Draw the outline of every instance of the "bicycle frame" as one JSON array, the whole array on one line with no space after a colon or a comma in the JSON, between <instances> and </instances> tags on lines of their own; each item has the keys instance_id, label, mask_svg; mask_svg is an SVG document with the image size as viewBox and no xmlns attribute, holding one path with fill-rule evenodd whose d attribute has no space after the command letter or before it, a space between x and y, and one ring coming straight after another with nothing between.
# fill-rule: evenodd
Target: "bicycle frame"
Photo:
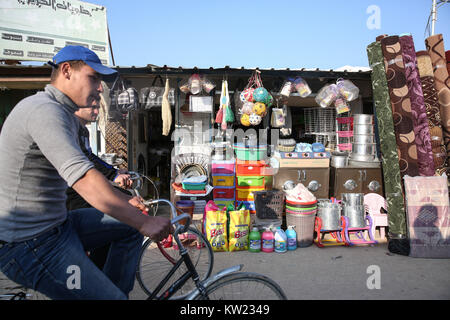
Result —
<instances>
[{"instance_id":1,"label":"bicycle frame","mask_svg":"<svg viewBox=\"0 0 450 320\"><path fill-rule=\"evenodd\" d=\"M188 214L176 215L176 209L170 201L163 199L159 199L151 202L151 203L162 202L168 203L172 210L172 215L174 218L171 223L178 225L173 235L173 236L179 248L181 257L174 265L152 293L147 299L148 300L156 299L159 300L169 300L191 277L197 287L183 296L178 297L179 300L183 299L192 300L200 294L204 295L206 287L224 276L230 273L236 272L242 269L243 265L239 265L224 269L215 275L203 281L201 281L193 263L186 249L183 245L178 235L187 231L187 229L191 222L191 218ZM161 289L165 286L176 271L184 262L188 270L180 277L166 290L162 294L157 296ZM184 225L179 225L177 221L187 219Z\"/></svg>"},{"instance_id":2,"label":"bicycle frame","mask_svg":"<svg viewBox=\"0 0 450 320\"><path fill-rule=\"evenodd\" d=\"M148 300L156 299L159 300L165 300L170 299L191 277L198 288L200 284L199 276L190 258L186 249L182 245L179 239L178 234L174 234L173 236L178 245L180 252L181 257L175 264L163 279L152 293L147 299ZM187 266L187 271L178 279L161 295L157 296L159 292L166 284L176 271L183 263Z\"/></svg>"},{"instance_id":3,"label":"bicycle frame","mask_svg":"<svg viewBox=\"0 0 450 320\"><path fill-rule=\"evenodd\" d=\"M188 279L192 278L196 286L192 291L183 296L178 297L177 300L192 300L199 295L205 295L205 288L209 286L212 283L229 274L242 270L243 266L242 264L227 268L208 278L200 282L198 274L192 262L186 249L182 245L177 235L173 235L180 249L180 253L181 257L167 274L157 287L147 299L148 300L156 299L159 300L168 300L185 284ZM167 289L164 293L157 297L157 295L175 272L182 264L184 262L188 270Z\"/></svg>"}]
</instances>

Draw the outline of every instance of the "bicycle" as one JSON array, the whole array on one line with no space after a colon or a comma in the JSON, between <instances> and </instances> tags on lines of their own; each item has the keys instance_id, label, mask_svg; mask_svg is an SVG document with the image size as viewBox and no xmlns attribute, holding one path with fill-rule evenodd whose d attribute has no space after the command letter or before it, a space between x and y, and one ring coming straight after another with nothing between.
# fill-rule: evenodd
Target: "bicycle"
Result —
<instances>
[{"instance_id":1,"label":"bicycle","mask_svg":"<svg viewBox=\"0 0 450 320\"><path fill-rule=\"evenodd\" d=\"M175 299L198 300L212 300L216 299L237 300L262 300L266 299L273 300L278 299L283 300L288 299L279 285L269 278L261 274L246 272L241 272L243 266L242 264L225 269L212 276L208 276L202 279L198 272L194 263L190 257L188 250L184 247L182 239L179 238L188 231L191 220L190 215L186 214L177 215L177 211L174 205L170 201L163 199L159 199L148 202L153 205L156 202L163 202L169 204L171 209L172 217L171 223L177 226L172 236L177 245L179 258L173 265L167 274L158 284L155 289L146 291L149 300L155 299L160 300ZM172 277L183 264L186 271L177 279L170 284L169 281ZM187 292L178 293L189 280L193 280L194 288ZM212 250L207 240L205 241L208 247L212 255ZM178 222L185 219L184 225ZM203 234L199 233L203 239L205 239Z\"/></svg>"}]
</instances>

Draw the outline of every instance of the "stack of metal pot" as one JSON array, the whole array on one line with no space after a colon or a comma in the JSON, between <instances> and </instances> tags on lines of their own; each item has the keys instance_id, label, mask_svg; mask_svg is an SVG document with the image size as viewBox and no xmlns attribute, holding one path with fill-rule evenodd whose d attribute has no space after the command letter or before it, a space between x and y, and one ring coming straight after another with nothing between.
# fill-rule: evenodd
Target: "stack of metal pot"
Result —
<instances>
[{"instance_id":1,"label":"stack of metal pot","mask_svg":"<svg viewBox=\"0 0 450 320\"><path fill-rule=\"evenodd\" d=\"M373 115L363 114L355 114L353 117L353 137L352 152L349 158L349 165L365 165L373 163L378 163L379 161L376 154L376 142L374 132L373 119Z\"/></svg>"},{"instance_id":2,"label":"stack of metal pot","mask_svg":"<svg viewBox=\"0 0 450 320\"><path fill-rule=\"evenodd\" d=\"M318 207L317 216L322 219L322 223L321 230L336 230L340 229L341 225L340 221L341 215L341 211L342 209L340 204L336 202L333 203L328 200L322 201L324 200L318 200Z\"/></svg>"},{"instance_id":3,"label":"stack of metal pot","mask_svg":"<svg viewBox=\"0 0 450 320\"><path fill-rule=\"evenodd\" d=\"M366 227L365 215L364 202L364 193L342 193L343 215L348 218L348 228L362 228Z\"/></svg>"}]
</instances>

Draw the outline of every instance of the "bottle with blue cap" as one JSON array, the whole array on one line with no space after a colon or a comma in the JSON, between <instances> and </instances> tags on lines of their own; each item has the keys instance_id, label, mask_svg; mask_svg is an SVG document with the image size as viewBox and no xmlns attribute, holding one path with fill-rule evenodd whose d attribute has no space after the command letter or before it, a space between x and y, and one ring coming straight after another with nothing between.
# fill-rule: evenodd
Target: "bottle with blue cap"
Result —
<instances>
[{"instance_id":1,"label":"bottle with blue cap","mask_svg":"<svg viewBox=\"0 0 450 320\"><path fill-rule=\"evenodd\" d=\"M295 226L290 225L286 231L287 241L287 250L295 250L297 247L297 237L296 232L294 229Z\"/></svg>"},{"instance_id":2,"label":"bottle with blue cap","mask_svg":"<svg viewBox=\"0 0 450 320\"><path fill-rule=\"evenodd\" d=\"M275 238L274 236L275 244L275 252L279 253L283 253L287 251L287 237L284 231L278 226L275 232Z\"/></svg>"}]
</instances>

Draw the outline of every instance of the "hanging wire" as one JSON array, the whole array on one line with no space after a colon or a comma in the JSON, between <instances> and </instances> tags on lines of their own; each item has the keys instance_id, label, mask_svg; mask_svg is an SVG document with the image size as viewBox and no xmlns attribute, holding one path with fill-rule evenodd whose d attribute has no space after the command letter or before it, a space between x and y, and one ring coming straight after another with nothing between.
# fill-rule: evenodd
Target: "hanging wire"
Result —
<instances>
[{"instance_id":1,"label":"hanging wire","mask_svg":"<svg viewBox=\"0 0 450 320\"><path fill-rule=\"evenodd\" d=\"M107 30L108 36L109 48L110 48L112 63L114 67L115 65L115 61L113 51L111 40L109 29L109 27L107 24Z\"/></svg>"},{"instance_id":2,"label":"hanging wire","mask_svg":"<svg viewBox=\"0 0 450 320\"><path fill-rule=\"evenodd\" d=\"M424 36L427 37L431 36L431 20L433 12L433 10L431 10L427 20L427 22L424 33ZM449 0L441 0L436 3L436 12L437 14L437 9L444 5L449 3Z\"/></svg>"}]
</instances>

